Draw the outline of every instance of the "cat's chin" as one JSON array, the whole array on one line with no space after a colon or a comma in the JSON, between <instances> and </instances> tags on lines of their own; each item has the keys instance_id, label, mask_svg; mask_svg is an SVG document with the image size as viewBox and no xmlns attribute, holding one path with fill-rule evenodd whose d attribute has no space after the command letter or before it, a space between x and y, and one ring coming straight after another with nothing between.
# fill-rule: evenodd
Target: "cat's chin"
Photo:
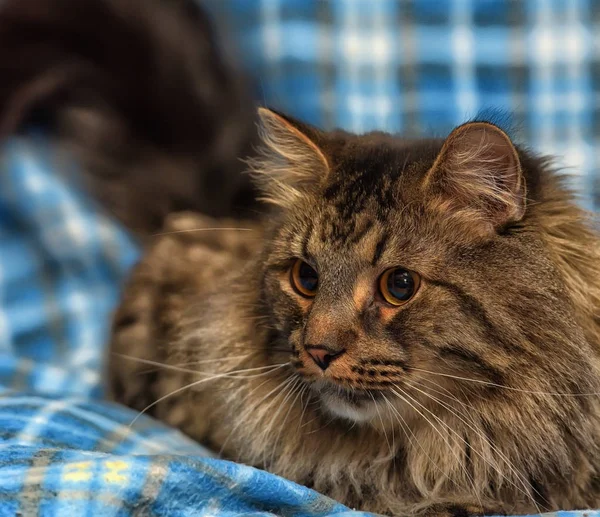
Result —
<instances>
[{"instance_id":1,"label":"cat's chin","mask_svg":"<svg viewBox=\"0 0 600 517\"><path fill-rule=\"evenodd\" d=\"M377 417L376 397L365 391L352 391L329 384L316 383L315 387L321 402L323 410L324 409L333 416L346 420L358 423L367 422Z\"/></svg>"}]
</instances>

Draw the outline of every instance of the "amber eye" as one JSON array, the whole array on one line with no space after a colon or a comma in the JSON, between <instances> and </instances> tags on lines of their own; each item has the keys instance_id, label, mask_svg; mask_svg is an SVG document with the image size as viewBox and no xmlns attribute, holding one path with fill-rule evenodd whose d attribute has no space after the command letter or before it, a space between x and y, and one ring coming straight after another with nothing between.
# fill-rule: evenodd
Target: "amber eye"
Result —
<instances>
[{"instance_id":1,"label":"amber eye","mask_svg":"<svg viewBox=\"0 0 600 517\"><path fill-rule=\"evenodd\" d=\"M306 297L315 297L318 287L318 274L313 268L301 259L297 259L291 270L291 284L298 293Z\"/></svg>"},{"instance_id":2,"label":"amber eye","mask_svg":"<svg viewBox=\"0 0 600 517\"><path fill-rule=\"evenodd\" d=\"M402 305L411 299L417 291L419 284L419 278L416 274L402 268L394 268L384 272L379 281L379 286L381 294L388 303L395 306Z\"/></svg>"}]
</instances>

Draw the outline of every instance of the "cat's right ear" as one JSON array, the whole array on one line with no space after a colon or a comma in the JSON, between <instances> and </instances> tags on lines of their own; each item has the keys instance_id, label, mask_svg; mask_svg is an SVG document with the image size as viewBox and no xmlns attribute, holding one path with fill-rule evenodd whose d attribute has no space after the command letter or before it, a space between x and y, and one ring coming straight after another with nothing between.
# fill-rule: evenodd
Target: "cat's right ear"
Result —
<instances>
[{"instance_id":1,"label":"cat's right ear","mask_svg":"<svg viewBox=\"0 0 600 517\"><path fill-rule=\"evenodd\" d=\"M258 187L263 191L262 200L284 207L289 207L306 194L322 184L329 173L329 162L317 143L320 134L316 129L288 118L269 109L259 108L259 127L262 143L257 156L248 160L250 170Z\"/></svg>"}]
</instances>

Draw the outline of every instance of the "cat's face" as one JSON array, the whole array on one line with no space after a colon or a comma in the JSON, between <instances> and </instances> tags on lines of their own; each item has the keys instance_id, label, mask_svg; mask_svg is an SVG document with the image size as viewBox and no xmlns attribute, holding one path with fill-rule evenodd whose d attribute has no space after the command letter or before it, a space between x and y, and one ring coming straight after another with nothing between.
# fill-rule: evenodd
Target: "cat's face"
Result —
<instances>
[{"instance_id":1,"label":"cat's face","mask_svg":"<svg viewBox=\"0 0 600 517\"><path fill-rule=\"evenodd\" d=\"M570 313L570 303L559 274L535 231L526 231L524 181L518 156L507 137L494 126L476 124L457 129L447 140L410 144L382 138L337 137L314 144L316 156L305 158L318 180L311 184L306 176L301 177L284 203L264 258L263 300L270 309L271 324L277 331L276 345L289 348L297 374L307 383L328 413L357 422L426 416L432 407L455 398L464 401L476 396L518 398L522 393L493 390L496 385L538 390L549 389L545 379L585 362L580 345L582 336ZM566 338L564 348L556 347L556 335ZM301 142L311 147L313 140ZM284 143L293 149L293 141Z\"/></svg>"}]
</instances>

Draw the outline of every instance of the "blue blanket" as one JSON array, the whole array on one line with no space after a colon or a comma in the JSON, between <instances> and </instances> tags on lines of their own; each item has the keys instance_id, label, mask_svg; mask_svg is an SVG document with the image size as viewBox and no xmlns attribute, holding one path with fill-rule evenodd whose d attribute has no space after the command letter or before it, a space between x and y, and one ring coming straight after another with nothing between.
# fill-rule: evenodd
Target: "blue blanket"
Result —
<instances>
[{"instance_id":1,"label":"blue blanket","mask_svg":"<svg viewBox=\"0 0 600 517\"><path fill-rule=\"evenodd\" d=\"M310 490L253 468L207 457L207 451L175 431L147 418L138 419L134 428L128 427L135 413L115 405L78 398L64 398L7 392L0 396L0 426L2 433L0 452L0 515L55 515L59 516L150 515L282 515L305 516L360 514Z\"/></svg>"},{"instance_id":2,"label":"blue blanket","mask_svg":"<svg viewBox=\"0 0 600 517\"><path fill-rule=\"evenodd\" d=\"M42 139L15 139L3 148L0 181L0 515L112 516L145 515L193 516L214 515L358 516L367 514L353 511L320 494L279 477L246 466L212 458L210 453L178 432L146 417L139 418L133 426L129 426L137 413L101 400L101 374L111 312L119 296L119 286L138 256L138 249L129 236L55 171L68 169L70 164L64 157L60 159ZM600 512L586 512L589 517L600 517Z\"/></svg>"}]
</instances>

